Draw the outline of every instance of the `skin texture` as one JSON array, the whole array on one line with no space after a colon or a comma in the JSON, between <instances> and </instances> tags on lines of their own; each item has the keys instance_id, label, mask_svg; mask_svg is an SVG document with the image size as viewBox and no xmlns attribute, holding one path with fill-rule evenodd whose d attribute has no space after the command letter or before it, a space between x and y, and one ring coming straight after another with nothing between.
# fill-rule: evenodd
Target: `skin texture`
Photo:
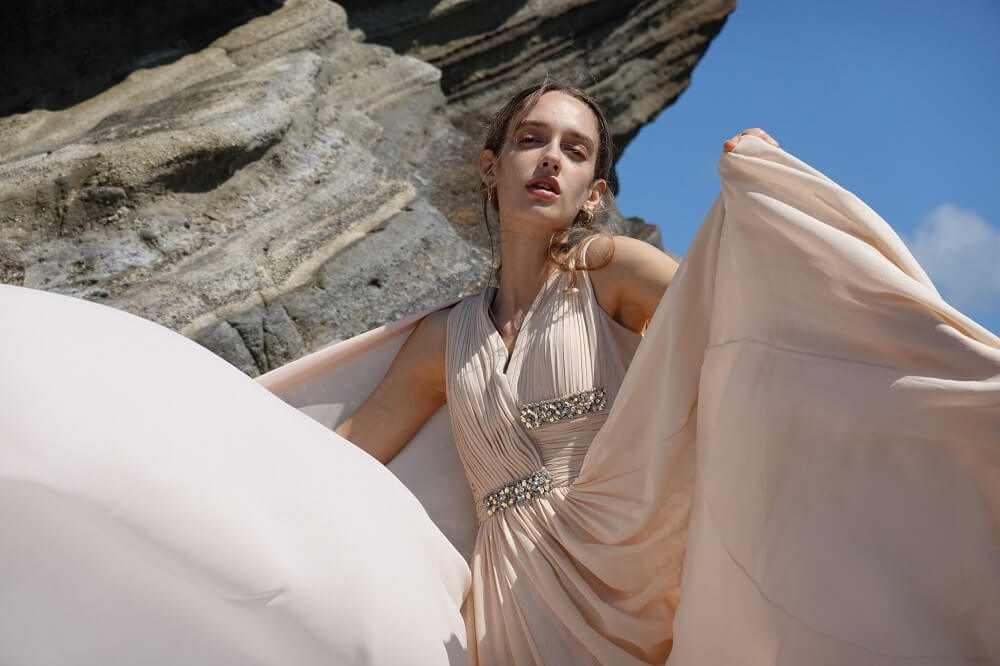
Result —
<instances>
[{"instance_id":1,"label":"skin texture","mask_svg":"<svg viewBox=\"0 0 1000 666\"><path fill-rule=\"evenodd\" d=\"M570 226L580 209L595 210L607 189L606 181L594 178L599 124L587 104L561 92L545 93L517 127L512 128L499 155L485 149L479 156L479 172L486 186L494 186L500 210L500 242L504 265L503 276L491 309L495 324L508 350L512 349L525 314L553 268L547 258L547 248L554 233ZM335 431L384 463L388 463L445 402L445 340L449 308L427 315L408 337L376 389ZM679 266L671 257L642 241L621 235L593 241L584 260L600 266L610 254L610 261L602 268L589 272L599 305L621 325L642 334ZM733 150L742 135L753 134L777 145L761 128L750 128L723 142L723 151ZM542 177L559 190L558 194L544 193L528 185Z\"/></svg>"}]
</instances>

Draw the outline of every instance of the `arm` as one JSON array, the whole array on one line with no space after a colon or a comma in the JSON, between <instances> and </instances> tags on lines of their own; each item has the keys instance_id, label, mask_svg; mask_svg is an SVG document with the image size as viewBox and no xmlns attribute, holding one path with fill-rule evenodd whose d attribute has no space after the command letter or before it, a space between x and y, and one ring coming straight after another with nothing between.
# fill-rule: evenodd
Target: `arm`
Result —
<instances>
[{"instance_id":1,"label":"arm","mask_svg":"<svg viewBox=\"0 0 1000 666\"><path fill-rule=\"evenodd\" d=\"M445 402L445 347L447 318L450 308L432 313L420 321L400 349L380 383L358 409L336 428L335 432L349 440L384 464L388 463L420 429L424 424Z\"/></svg>"},{"instance_id":2,"label":"arm","mask_svg":"<svg viewBox=\"0 0 1000 666\"><path fill-rule=\"evenodd\" d=\"M657 248L643 241L625 236L616 235L611 238L603 237L594 240L587 249L587 259L595 265L602 265L613 249L613 254L607 265L590 273L599 305L623 326L639 333L643 332L654 313L679 266L678 262Z\"/></svg>"},{"instance_id":3,"label":"arm","mask_svg":"<svg viewBox=\"0 0 1000 666\"><path fill-rule=\"evenodd\" d=\"M590 273L599 305L624 327L643 334L679 266L677 261L649 244L630 237L617 235L610 238L598 237L587 250L588 257L599 267L611 255L608 265ZM749 128L723 142L723 151L728 152L734 150L742 135L755 135L779 148L777 141L761 128Z\"/></svg>"}]
</instances>

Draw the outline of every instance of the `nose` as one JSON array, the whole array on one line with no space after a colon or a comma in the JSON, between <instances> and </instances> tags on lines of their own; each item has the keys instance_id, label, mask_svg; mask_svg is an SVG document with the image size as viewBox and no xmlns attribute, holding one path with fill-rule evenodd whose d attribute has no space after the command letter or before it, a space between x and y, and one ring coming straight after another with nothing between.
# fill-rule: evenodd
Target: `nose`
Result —
<instances>
[{"instance_id":1,"label":"nose","mask_svg":"<svg viewBox=\"0 0 1000 666\"><path fill-rule=\"evenodd\" d=\"M559 159L551 153L548 153L541 158L540 165L543 169L551 170L554 174L558 174L560 167Z\"/></svg>"}]
</instances>

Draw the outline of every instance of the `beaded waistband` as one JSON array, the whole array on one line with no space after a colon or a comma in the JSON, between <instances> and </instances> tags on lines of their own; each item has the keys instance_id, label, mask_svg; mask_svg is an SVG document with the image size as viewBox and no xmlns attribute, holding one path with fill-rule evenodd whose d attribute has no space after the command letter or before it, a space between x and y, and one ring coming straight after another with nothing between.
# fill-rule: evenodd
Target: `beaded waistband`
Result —
<instances>
[{"instance_id":1,"label":"beaded waistband","mask_svg":"<svg viewBox=\"0 0 1000 666\"><path fill-rule=\"evenodd\" d=\"M533 498L551 490L552 475L543 467L532 474L513 481L494 491L484 497L483 504L488 515L493 515L496 511L505 509Z\"/></svg>"},{"instance_id":2,"label":"beaded waistband","mask_svg":"<svg viewBox=\"0 0 1000 666\"><path fill-rule=\"evenodd\" d=\"M559 398L540 401L528 404L520 408L520 419L527 429L537 428L545 423L554 423L558 421L591 412L598 412L604 410L606 403L606 394L602 386L590 389Z\"/></svg>"}]
</instances>

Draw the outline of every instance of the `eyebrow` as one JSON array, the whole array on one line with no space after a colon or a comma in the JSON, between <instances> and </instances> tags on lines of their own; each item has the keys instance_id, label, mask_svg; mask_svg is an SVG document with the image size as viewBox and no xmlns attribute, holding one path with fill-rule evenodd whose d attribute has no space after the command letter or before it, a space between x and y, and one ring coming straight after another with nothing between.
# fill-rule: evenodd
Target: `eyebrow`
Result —
<instances>
[{"instance_id":1,"label":"eyebrow","mask_svg":"<svg viewBox=\"0 0 1000 666\"><path fill-rule=\"evenodd\" d=\"M585 135L569 128L565 133L584 143L588 150L593 150L594 146L593 141ZM551 126L549 124L542 121L522 121L514 130L515 133L527 127L537 127L551 130Z\"/></svg>"}]
</instances>

